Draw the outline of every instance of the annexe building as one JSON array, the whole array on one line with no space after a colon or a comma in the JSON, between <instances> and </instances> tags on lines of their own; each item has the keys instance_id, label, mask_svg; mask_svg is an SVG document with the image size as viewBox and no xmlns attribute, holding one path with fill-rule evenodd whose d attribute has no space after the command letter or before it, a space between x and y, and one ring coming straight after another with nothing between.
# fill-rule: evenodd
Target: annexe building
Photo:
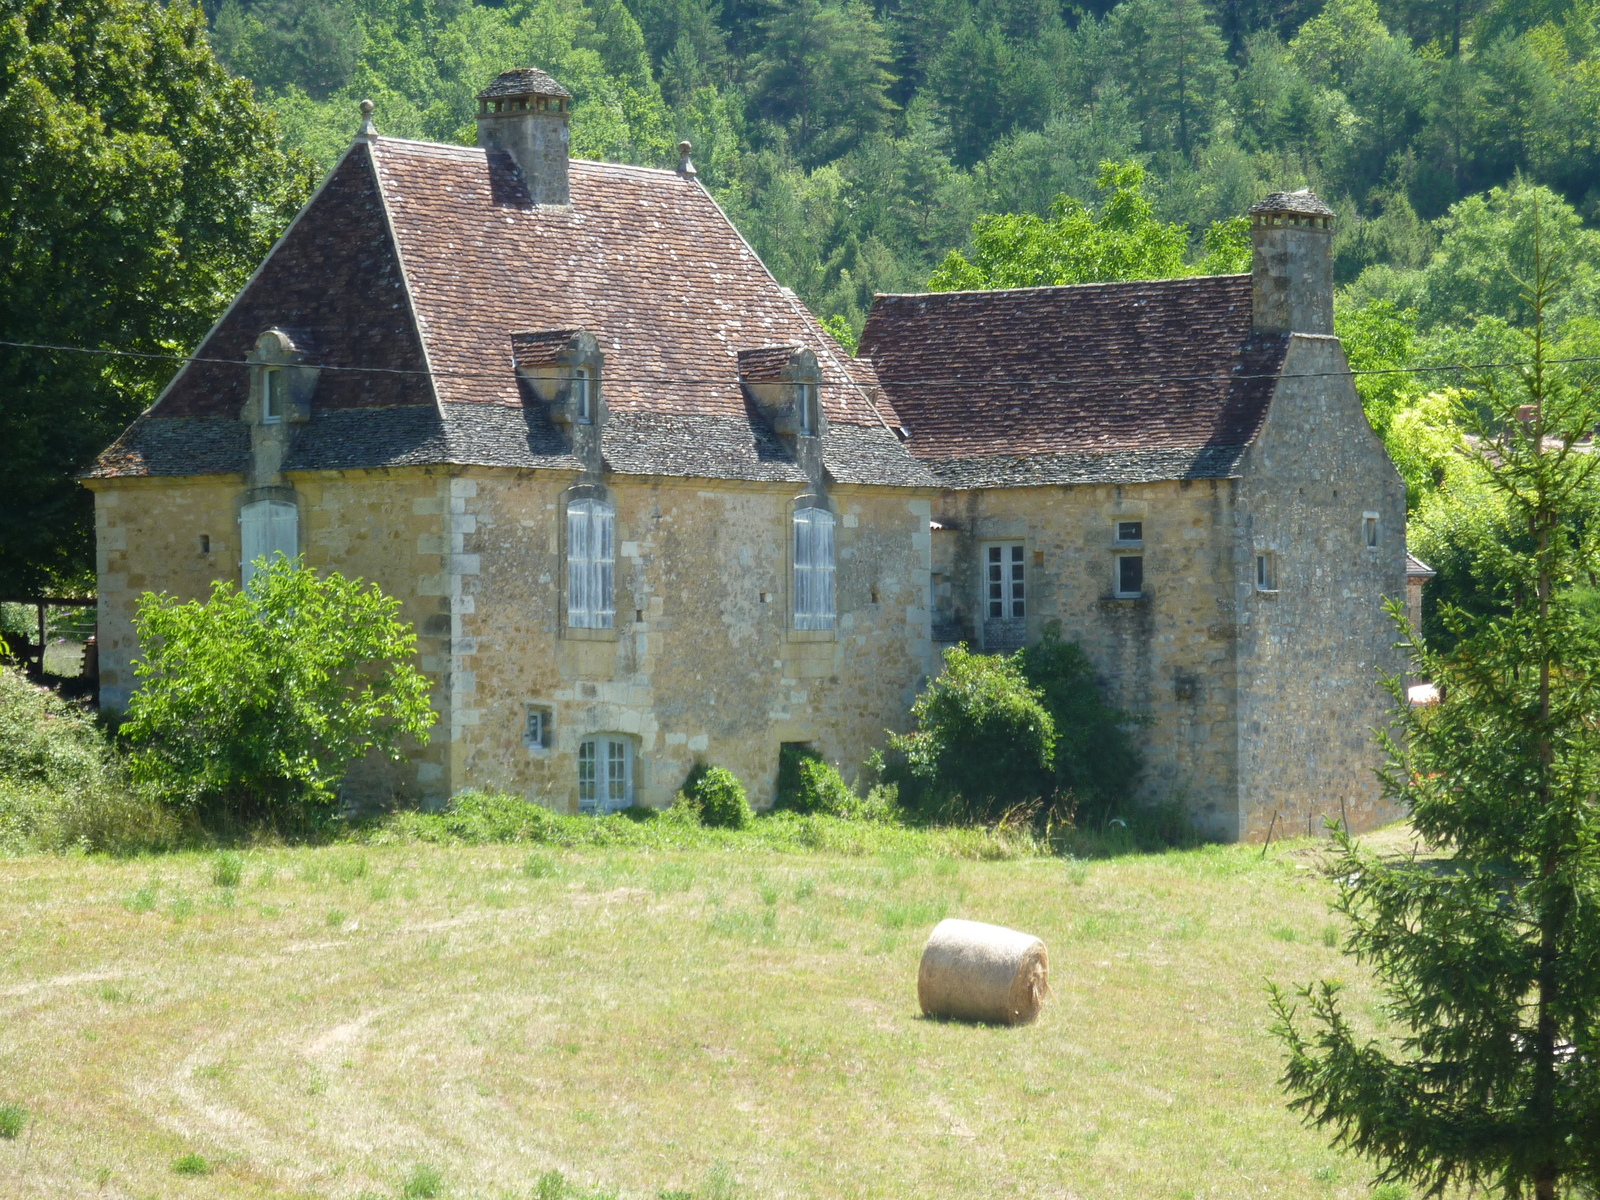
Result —
<instances>
[{"instance_id":1,"label":"annexe building","mask_svg":"<svg viewBox=\"0 0 1600 1200\"><path fill-rule=\"evenodd\" d=\"M416 625L440 723L399 767L367 763L350 777L350 801L437 803L464 786L501 786L574 811L666 803L697 759L728 765L761 803L771 798L781 744L806 742L849 771L898 728L948 641L1007 651L1039 637L1050 621L1086 646L1114 700L1148 716L1149 795L1183 797L1209 834L1258 836L1274 811L1293 821L1343 810L1357 827L1381 819L1369 730L1384 719L1378 671L1398 669L1380 599L1404 593L1404 489L1364 418L1331 328L1330 213L1305 193L1258 204L1254 276L878 299L854 359L772 277L697 180L685 145L677 171L568 160L568 93L539 70L502 74L481 94L477 148L381 138L368 117L359 136L189 362L85 477L96 494L103 704L124 705L134 683L133 603L146 588L192 598L276 550L379 583Z\"/></svg>"}]
</instances>

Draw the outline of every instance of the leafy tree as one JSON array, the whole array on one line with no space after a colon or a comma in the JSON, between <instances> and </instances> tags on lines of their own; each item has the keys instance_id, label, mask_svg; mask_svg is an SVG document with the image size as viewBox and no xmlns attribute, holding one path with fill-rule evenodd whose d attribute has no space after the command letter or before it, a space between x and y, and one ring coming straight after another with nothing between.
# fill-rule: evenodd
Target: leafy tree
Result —
<instances>
[{"instance_id":1,"label":"leafy tree","mask_svg":"<svg viewBox=\"0 0 1600 1200\"><path fill-rule=\"evenodd\" d=\"M974 226L972 258L953 250L928 281L929 290L940 291L1070 284L1117 280L1169 278L1190 273L1184 261L1189 239L1183 225L1159 222L1143 192L1144 170L1137 162L1102 162L1097 186L1111 193L1098 217L1080 201L1065 195L1057 197L1050 220L1024 213L982 216ZM1242 226L1234 221L1208 234L1206 265L1239 270Z\"/></svg>"},{"instance_id":2,"label":"leafy tree","mask_svg":"<svg viewBox=\"0 0 1600 1200\"><path fill-rule=\"evenodd\" d=\"M338 802L339 786L351 763L372 751L398 760L403 737L426 743L433 720L426 679L410 664L417 650L412 627L396 618L401 602L334 572L324 577L282 557L261 566L246 589L218 580L207 602L180 603L165 594L144 593L134 618L143 657L134 664L140 685L130 701L123 733L133 748L133 774L177 808L236 820L313 821L331 814Z\"/></svg>"},{"instance_id":3,"label":"leafy tree","mask_svg":"<svg viewBox=\"0 0 1600 1200\"><path fill-rule=\"evenodd\" d=\"M1572 582L1600 574L1599 459L1580 446L1600 415L1591 389L1574 385L1550 359L1543 326L1561 264L1538 252L1524 292L1534 319L1531 366L1511 389L1485 379L1477 403L1461 406L1456 417L1477 436L1465 452L1519 541L1493 541L1480 551L1498 603L1487 613L1451 608L1443 616L1456 641L1445 651L1424 640L1412 649L1413 669L1440 684L1441 702L1424 711L1405 704L1401 680L1391 680L1403 742L1386 738L1385 791L1410 809L1414 826L1442 854L1443 862L1382 861L1341 834L1336 907L1350 922L1346 951L1371 967L1387 990L1387 1009L1406 1033L1390 1048L1355 1030L1331 982L1300 990L1313 1025L1308 1029L1287 996L1274 989L1275 1030L1289 1052L1284 1081L1294 1109L1379 1166L1379 1180L1412 1185L1433 1197L1463 1189L1544 1200L1600 1187L1600 935L1592 907L1600 890L1600 805L1600 634Z\"/></svg>"},{"instance_id":4,"label":"leafy tree","mask_svg":"<svg viewBox=\"0 0 1600 1200\"><path fill-rule=\"evenodd\" d=\"M1070 796L1075 818L1079 824L1100 822L1130 801L1142 767L1142 755L1129 729L1139 723L1136 717L1105 702L1096 683L1093 667L1079 643L1061 640L1058 622L1051 622L1039 642L1018 652L1016 658L1024 679L1035 689L1055 728L1054 765L1058 805Z\"/></svg>"},{"instance_id":5,"label":"leafy tree","mask_svg":"<svg viewBox=\"0 0 1600 1200\"><path fill-rule=\"evenodd\" d=\"M866 134L883 127L895 108L886 93L893 77L886 68L890 50L882 28L862 0L781 0L763 26L767 44L761 59L755 99L758 110L790 133L795 151L807 163L826 161L851 148Z\"/></svg>"},{"instance_id":6,"label":"leafy tree","mask_svg":"<svg viewBox=\"0 0 1600 1200\"><path fill-rule=\"evenodd\" d=\"M361 55L363 27L350 0L269 0L246 9L235 0L227 0L212 26L211 40L219 58L233 73L247 76L259 86L280 92L294 86L320 100L347 84Z\"/></svg>"},{"instance_id":7,"label":"leafy tree","mask_svg":"<svg viewBox=\"0 0 1600 1200\"><path fill-rule=\"evenodd\" d=\"M253 100L248 83L229 79L210 53L201 11L183 0L9 0L0 23L0 337L8 340L172 354L187 351L254 267L313 185L307 162L282 149L274 122ZM0 592L15 595L77 585L92 572L92 500L73 479L155 395L171 363L0 348L0 467L9 499L0 509Z\"/></svg>"},{"instance_id":8,"label":"leafy tree","mask_svg":"<svg viewBox=\"0 0 1600 1200\"><path fill-rule=\"evenodd\" d=\"M1009 657L973 654L961 645L945 650L944 669L919 696L911 711L918 727L910 734L889 736L890 749L904 755L905 769L900 796L931 815L962 820L994 820L1021 806L1053 796L1056 727L1039 691L1030 685L1018 663Z\"/></svg>"}]
</instances>

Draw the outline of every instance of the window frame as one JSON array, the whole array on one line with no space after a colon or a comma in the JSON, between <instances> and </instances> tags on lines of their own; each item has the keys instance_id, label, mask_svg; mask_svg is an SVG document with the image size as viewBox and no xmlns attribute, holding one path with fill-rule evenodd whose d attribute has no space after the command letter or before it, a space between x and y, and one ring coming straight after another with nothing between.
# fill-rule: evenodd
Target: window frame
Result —
<instances>
[{"instance_id":1,"label":"window frame","mask_svg":"<svg viewBox=\"0 0 1600 1200\"><path fill-rule=\"evenodd\" d=\"M1279 591L1277 565L1275 552L1268 549L1260 549L1255 552L1254 577L1254 589L1257 593L1273 595Z\"/></svg>"},{"instance_id":2,"label":"window frame","mask_svg":"<svg viewBox=\"0 0 1600 1200\"><path fill-rule=\"evenodd\" d=\"M1144 554L1141 549L1139 553L1121 553L1113 555L1113 576L1112 585L1114 598L1121 600L1135 600L1142 599L1146 596L1145 585ZM1129 591L1124 589L1124 561L1135 560L1139 563L1139 590Z\"/></svg>"},{"instance_id":3,"label":"window frame","mask_svg":"<svg viewBox=\"0 0 1600 1200\"><path fill-rule=\"evenodd\" d=\"M281 367L264 365L261 369L261 424L268 425L282 423L285 415L282 392Z\"/></svg>"},{"instance_id":4,"label":"window frame","mask_svg":"<svg viewBox=\"0 0 1600 1200\"><path fill-rule=\"evenodd\" d=\"M818 436L820 424L820 383L814 380L802 380L797 384L798 392L796 430L798 436L809 437Z\"/></svg>"},{"instance_id":5,"label":"window frame","mask_svg":"<svg viewBox=\"0 0 1600 1200\"><path fill-rule=\"evenodd\" d=\"M585 736L579 743L577 760L578 812L602 816L634 805L636 792L636 754L632 739L622 734L596 732ZM620 765L621 796L613 795L613 784L619 781L613 771L613 765ZM586 787L590 795L585 797Z\"/></svg>"},{"instance_id":6,"label":"window frame","mask_svg":"<svg viewBox=\"0 0 1600 1200\"><path fill-rule=\"evenodd\" d=\"M571 385L574 410L575 423L589 425L594 423L593 410L594 368L586 363L576 365L573 369Z\"/></svg>"},{"instance_id":7,"label":"window frame","mask_svg":"<svg viewBox=\"0 0 1600 1200\"><path fill-rule=\"evenodd\" d=\"M616 507L603 496L579 494L569 497L564 507L565 523L563 610L563 629L590 633L615 631L615 610ZM583 536L576 536L580 527L574 518L585 517Z\"/></svg>"},{"instance_id":8,"label":"window frame","mask_svg":"<svg viewBox=\"0 0 1600 1200\"><path fill-rule=\"evenodd\" d=\"M1142 547L1144 542L1143 535L1143 519L1133 520L1124 520L1120 518L1114 521L1114 531L1113 544L1120 547ZM1136 535L1132 537L1125 537L1123 531L1125 526L1135 526Z\"/></svg>"},{"instance_id":9,"label":"window frame","mask_svg":"<svg viewBox=\"0 0 1600 1200\"><path fill-rule=\"evenodd\" d=\"M1007 621L1028 620L1031 597L1031 585L1028 577L1027 548L1025 540L989 540L982 543L982 560L981 601L984 621ZM990 578L995 565L1001 567L999 580ZM997 603L1003 608L999 615L992 613L992 606ZM997 584L1002 592L998 598L992 594ZM1015 610L1019 604L1023 610L1019 613ZM1020 583L1021 595L1016 594ZM997 550L1000 558L994 557Z\"/></svg>"},{"instance_id":10,"label":"window frame","mask_svg":"<svg viewBox=\"0 0 1600 1200\"><path fill-rule=\"evenodd\" d=\"M1362 543L1365 549L1375 551L1381 549L1381 514L1371 511L1367 511L1362 513Z\"/></svg>"},{"instance_id":11,"label":"window frame","mask_svg":"<svg viewBox=\"0 0 1600 1200\"><path fill-rule=\"evenodd\" d=\"M790 627L795 633L832 636L838 625L837 563L838 559L837 533L839 522L832 510L822 504L806 503L795 507L790 514L789 563L791 580ZM825 531L826 555L822 554L817 545L820 531ZM806 561L802 561L802 546L809 547Z\"/></svg>"},{"instance_id":12,"label":"window frame","mask_svg":"<svg viewBox=\"0 0 1600 1200\"><path fill-rule=\"evenodd\" d=\"M525 747L537 754L553 748L554 736L554 711L548 704L528 703L525 708L523 739Z\"/></svg>"}]
</instances>

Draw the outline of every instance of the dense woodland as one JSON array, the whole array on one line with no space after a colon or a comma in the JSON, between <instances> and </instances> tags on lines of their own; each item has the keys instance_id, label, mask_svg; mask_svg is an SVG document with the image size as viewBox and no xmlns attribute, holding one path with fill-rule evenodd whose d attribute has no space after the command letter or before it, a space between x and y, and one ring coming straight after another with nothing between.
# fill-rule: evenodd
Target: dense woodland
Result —
<instances>
[{"instance_id":1,"label":"dense woodland","mask_svg":"<svg viewBox=\"0 0 1600 1200\"><path fill-rule=\"evenodd\" d=\"M1268 189L1312 186L1340 210L1339 279L1348 284L1374 264L1411 269L1426 263L1437 239L1427 225L1463 198L1522 176L1555 189L1587 219L1600 211L1600 5L1582 0L1224 0L1142 0L1069 6L1051 0L551 0L498 4L427 0L206 0L213 46L229 70L252 79L292 143L326 167L354 133L357 101L370 95L383 133L471 142L474 93L499 69L528 63L546 68L575 92L575 154L669 166L677 140L692 140L702 175L780 277L820 311L859 324L873 292L917 289L982 212L1047 213L1058 193L1094 203L1099 162L1137 158L1147 166L1156 214L1198 230L1243 210Z\"/></svg>"}]
</instances>

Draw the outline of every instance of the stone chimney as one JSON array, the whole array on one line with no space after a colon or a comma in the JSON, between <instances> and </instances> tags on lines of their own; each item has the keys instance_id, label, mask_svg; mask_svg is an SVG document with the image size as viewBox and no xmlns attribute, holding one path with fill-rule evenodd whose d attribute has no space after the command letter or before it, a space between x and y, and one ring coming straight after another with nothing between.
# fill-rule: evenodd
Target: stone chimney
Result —
<instances>
[{"instance_id":1,"label":"stone chimney","mask_svg":"<svg viewBox=\"0 0 1600 1200\"><path fill-rule=\"evenodd\" d=\"M566 205L570 203L568 176L569 122L572 95L551 77L538 69L522 68L504 72L478 95L478 143L483 149L508 151L519 167L533 203L541 205Z\"/></svg>"},{"instance_id":2,"label":"stone chimney","mask_svg":"<svg viewBox=\"0 0 1600 1200\"><path fill-rule=\"evenodd\" d=\"M1252 239L1253 327L1263 331L1326 334L1333 333L1332 210L1309 190L1290 193L1273 193L1250 209Z\"/></svg>"}]
</instances>

